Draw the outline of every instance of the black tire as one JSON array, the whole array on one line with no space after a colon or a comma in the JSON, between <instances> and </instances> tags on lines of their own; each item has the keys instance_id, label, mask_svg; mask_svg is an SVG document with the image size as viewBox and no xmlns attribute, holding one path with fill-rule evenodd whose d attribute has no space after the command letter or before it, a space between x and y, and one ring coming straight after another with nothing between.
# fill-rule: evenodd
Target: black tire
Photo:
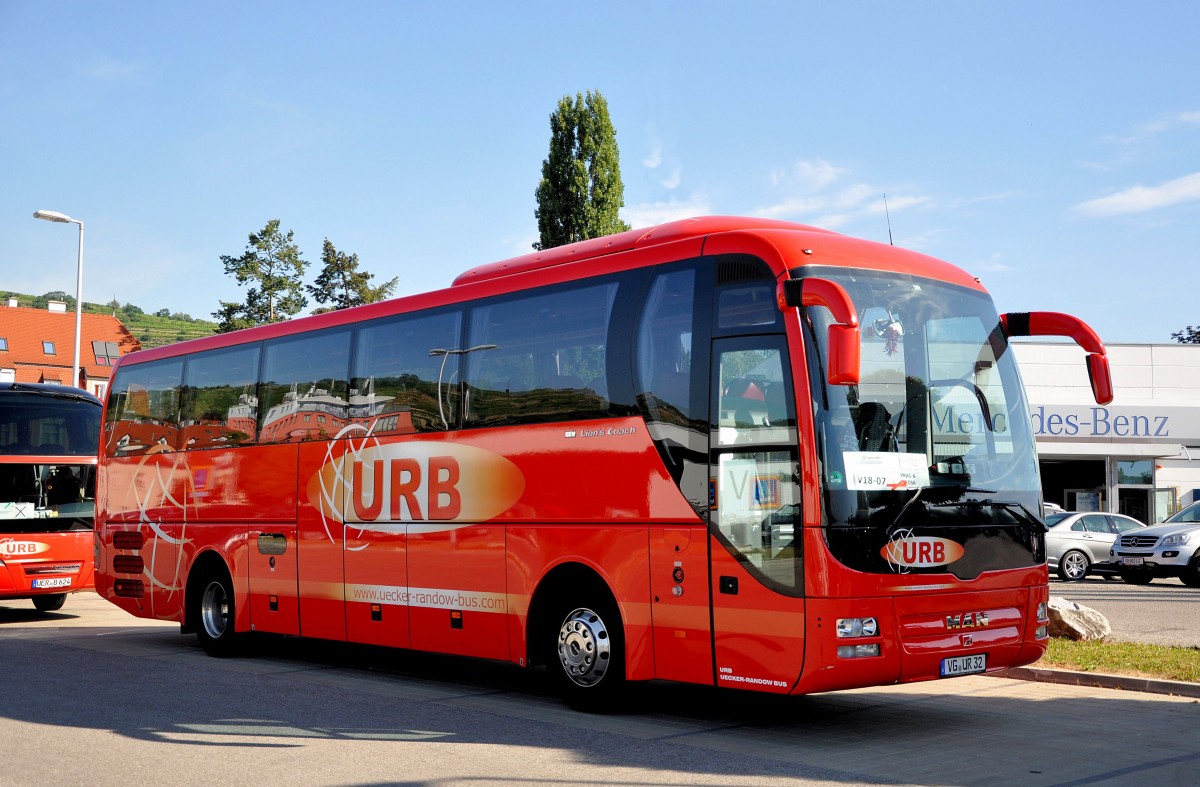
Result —
<instances>
[{"instance_id":1,"label":"black tire","mask_svg":"<svg viewBox=\"0 0 1200 787\"><path fill-rule=\"evenodd\" d=\"M228 657L238 654L242 638L235 633L235 608L232 582L228 574L222 571L203 578L194 598L194 606L191 612L196 623L196 631L199 644L210 657Z\"/></svg>"},{"instance_id":2,"label":"black tire","mask_svg":"<svg viewBox=\"0 0 1200 787\"><path fill-rule=\"evenodd\" d=\"M32 599L33 605L39 612L50 612L59 610L64 606L67 594L63 593L34 596Z\"/></svg>"},{"instance_id":3,"label":"black tire","mask_svg":"<svg viewBox=\"0 0 1200 787\"><path fill-rule=\"evenodd\" d=\"M1150 584L1154 577L1149 572L1143 571L1121 571L1120 576L1123 581L1129 584L1140 585L1145 585Z\"/></svg>"},{"instance_id":4,"label":"black tire","mask_svg":"<svg viewBox=\"0 0 1200 787\"><path fill-rule=\"evenodd\" d=\"M1194 557L1187 567L1180 576L1180 580L1187 586L1195 588L1200 588L1200 555Z\"/></svg>"},{"instance_id":5,"label":"black tire","mask_svg":"<svg viewBox=\"0 0 1200 787\"><path fill-rule=\"evenodd\" d=\"M626 694L625 653L623 630L619 613L614 602L599 592L580 599L580 603L558 605L550 619L551 626L542 635L548 638L549 650L546 659L547 669L564 701L577 710L595 713L605 713L617 710Z\"/></svg>"},{"instance_id":6,"label":"black tire","mask_svg":"<svg viewBox=\"0 0 1200 787\"><path fill-rule=\"evenodd\" d=\"M1057 572L1060 579L1065 582L1070 582L1082 580L1088 575L1090 568L1090 562L1088 558L1082 551L1072 549L1063 554L1058 561Z\"/></svg>"}]
</instances>

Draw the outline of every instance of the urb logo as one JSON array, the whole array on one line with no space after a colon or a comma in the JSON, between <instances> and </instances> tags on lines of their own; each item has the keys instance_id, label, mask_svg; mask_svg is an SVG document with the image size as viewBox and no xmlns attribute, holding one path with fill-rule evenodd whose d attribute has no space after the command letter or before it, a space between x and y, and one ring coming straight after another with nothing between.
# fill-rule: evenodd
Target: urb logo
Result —
<instances>
[{"instance_id":1,"label":"urb logo","mask_svg":"<svg viewBox=\"0 0 1200 787\"><path fill-rule=\"evenodd\" d=\"M893 537L880 551L883 558L901 571L911 568L929 568L953 563L961 558L965 551L962 545L957 542L939 537L923 536L915 536L910 529L896 532Z\"/></svg>"},{"instance_id":2,"label":"urb logo","mask_svg":"<svg viewBox=\"0 0 1200 787\"><path fill-rule=\"evenodd\" d=\"M524 476L511 461L490 451L472 446L427 442L408 442L368 447L326 464L313 476L308 485L309 500L330 520L360 523L380 521L403 522L421 522L486 521L504 512L519 499L524 490ZM331 501L346 500L343 510L337 510Z\"/></svg>"},{"instance_id":3,"label":"urb logo","mask_svg":"<svg viewBox=\"0 0 1200 787\"><path fill-rule=\"evenodd\" d=\"M49 545L42 542L24 541L19 541L10 538L8 539L0 540L0 556L8 558L34 555L49 551Z\"/></svg>"}]
</instances>

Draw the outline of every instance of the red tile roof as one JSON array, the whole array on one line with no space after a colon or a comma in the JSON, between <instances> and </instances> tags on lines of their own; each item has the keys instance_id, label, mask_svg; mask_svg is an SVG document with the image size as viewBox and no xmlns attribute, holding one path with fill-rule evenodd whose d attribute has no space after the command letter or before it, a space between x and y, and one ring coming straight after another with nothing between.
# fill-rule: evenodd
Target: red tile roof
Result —
<instances>
[{"instance_id":1,"label":"red tile roof","mask_svg":"<svg viewBox=\"0 0 1200 787\"><path fill-rule=\"evenodd\" d=\"M70 384L74 351L75 314L73 310L63 313L24 307L7 307L0 305L0 338L7 340L7 350L0 350L0 369L14 369L17 382L40 382L47 380ZM91 343L95 341L114 342L122 356L140 348L140 343L117 318L108 315L85 313L81 315L81 341L80 364L88 380L107 380L111 373L110 365L98 363ZM54 342L55 352L52 356L44 351L43 342Z\"/></svg>"}]
</instances>

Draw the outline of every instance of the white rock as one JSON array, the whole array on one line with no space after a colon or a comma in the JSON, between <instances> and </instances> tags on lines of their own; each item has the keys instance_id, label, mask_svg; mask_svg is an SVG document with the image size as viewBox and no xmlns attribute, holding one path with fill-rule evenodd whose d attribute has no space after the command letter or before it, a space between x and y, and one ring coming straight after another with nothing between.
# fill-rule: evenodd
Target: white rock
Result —
<instances>
[{"instance_id":1,"label":"white rock","mask_svg":"<svg viewBox=\"0 0 1200 787\"><path fill-rule=\"evenodd\" d=\"M1052 596L1049 601L1049 634L1053 637L1067 638L1073 640L1102 640L1113 632L1105 616L1093 609L1062 598Z\"/></svg>"}]
</instances>

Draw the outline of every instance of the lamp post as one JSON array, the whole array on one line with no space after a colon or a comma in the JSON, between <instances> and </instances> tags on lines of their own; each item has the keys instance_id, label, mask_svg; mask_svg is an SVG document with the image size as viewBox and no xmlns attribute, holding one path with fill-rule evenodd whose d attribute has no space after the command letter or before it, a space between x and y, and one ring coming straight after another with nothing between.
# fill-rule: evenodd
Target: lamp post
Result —
<instances>
[{"instance_id":1,"label":"lamp post","mask_svg":"<svg viewBox=\"0 0 1200 787\"><path fill-rule=\"evenodd\" d=\"M79 231L75 316L73 370L72 386L80 387L80 360L82 297L84 222L58 212L39 210L33 213L34 218L60 223L73 223L78 225Z\"/></svg>"},{"instance_id":2,"label":"lamp post","mask_svg":"<svg viewBox=\"0 0 1200 787\"><path fill-rule=\"evenodd\" d=\"M429 351L429 357L442 357L437 386L438 393L439 413L445 427L448 428L448 424L443 407L442 394L442 387L443 375L447 360L452 355L464 355L478 351L495 349L499 346L495 344L482 344L464 349L433 349Z\"/></svg>"}]
</instances>

